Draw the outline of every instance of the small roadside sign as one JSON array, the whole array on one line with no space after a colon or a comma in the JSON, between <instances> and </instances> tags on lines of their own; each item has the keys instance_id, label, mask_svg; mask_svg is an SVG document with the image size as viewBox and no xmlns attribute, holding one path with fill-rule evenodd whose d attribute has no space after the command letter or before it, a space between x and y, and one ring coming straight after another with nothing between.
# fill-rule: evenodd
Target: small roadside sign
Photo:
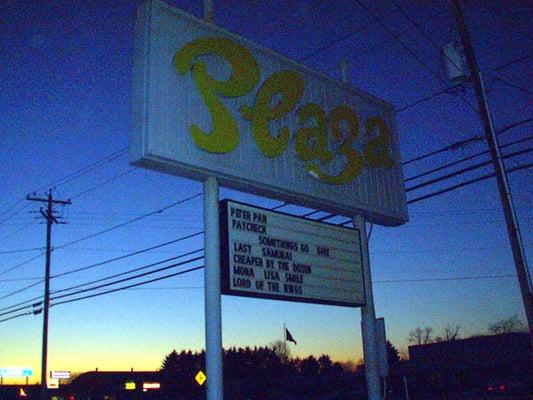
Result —
<instances>
[{"instance_id":1,"label":"small roadside sign","mask_svg":"<svg viewBox=\"0 0 533 400\"><path fill-rule=\"evenodd\" d=\"M205 374L201 370L196 374L195 379L199 386L202 386L205 382L207 378Z\"/></svg>"}]
</instances>

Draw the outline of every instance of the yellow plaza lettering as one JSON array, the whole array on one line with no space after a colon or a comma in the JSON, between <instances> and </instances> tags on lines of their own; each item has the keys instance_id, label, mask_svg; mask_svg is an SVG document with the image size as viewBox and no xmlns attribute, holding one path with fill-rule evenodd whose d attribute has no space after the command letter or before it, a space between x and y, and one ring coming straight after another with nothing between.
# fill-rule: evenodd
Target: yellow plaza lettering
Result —
<instances>
[{"instance_id":1,"label":"yellow plaza lettering","mask_svg":"<svg viewBox=\"0 0 533 400\"><path fill-rule=\"evenodd\" d=\"M323 109L316 104L309 103L305 105L298 110L298 114L299 122L302 127L297 130L295 138L295 149L297 157L304 161L319 159L322 164L328 163L332 160L333 156L328 147L328 124L327 117ZM311 119L316 123L312 126L306 126Z\"/></svg>"},{"instance_id":2,"label":"yellow plaza lettering","mask_svg":"<svg viewBox=\"0 0 533 400\"><path fill-rule=\"evenodd\" d=\"M277 72L270 76L264 83L259 90L253 107L243 107L242 112L244 118L252 121L252 133L258 146L262 153L271 158L279 156L285 151L290 139L290 132L288 127L282 127L279 131L277 136L273 136L269 130L268 125L270 121L282 118L288 114L295 106L302 96L304 88L304 81L300 73L294 71L286 70ZM272 107L270 103L279 96L282 98Z\"/></svg>"},{"instance_id":3,"label":"yellow plaza lettering","mask_svg":"<svg viewBox=\"0 0 533 400\"><path fill-rule=\"evenodd\" d=\"M377 128L380 134L375 138L368 140L364 148L364 154L366 163L370 166L373 167L383 166L387 168L391 168L394 166L394 162L391 158L389 154L390 137L389 137L387 125L383 119L378 117L371 117L366 121L365 128L366 136L370 138L373 132Z\"/></svg>"},{"instance_id":4,"label":"yellow plaza lettering","mask_svg":"<svg viewBox=\"0 0 533 400\"><path fill-rule=\"evenodd\" d=\"M228 97L239 97L251 91L257 84L259 80L259 68L255 59L248 49L228 39L222 38L202 38L187 44L178 51L174 58L174 66L180 74L184 74L192 67L193 77L203 99L211 115L213 124L212 132L208 133L204 132L194 123L191 127L191 134L195 144L205 151L213 153L227 153L235 149L239 142L239 134L237 124L234 118L222 102L218 99L217 95ZM204 61L193 63L199 55L217 55L224 58L230 65L232 69L231 77L225 81L217 81L207 73L207 67Z\"/></svg>"},{"instance_id":5,"label":"yellow plaza lettering","mask_svg":"<svg viewBox=\"0 0 533 400\"><path fill-rule=\"evenodd\" d=\"M329 118L319 104L309 103L300 107L297 112L300 127L294 134L294 145L297 158L305 162L305 168L311 175L327 184L338 185L348 184L362 174L364 166L392 168L394 164L389 151L390 141L388 127L382 118L374 116L367 119L364 126L366 141L363 148L363 155L355 148L360 131L360 123L356 112L346 105L339 105L332 109ZM184 74L191 70L193 78L212 120L212 132L205 132L196 124L191 124L190 131L194 143L201 149L210 153L223 154L233 151L239 145L240 133L235 118L219 97L240 97L252 92L259 82L260 69L252 53L245 47L229 39L218 37L208 37L191 41L176 52L173 62L178 74ZM251 132L260 151L268 158L280 157L286 150L292 133L287 126L281 127L278 132L271 132L268 125L274 120L283 118L296 108L304 93L305 81L300 71L282 70L274 73L264 81L257 91L254 104L241 107L242 118L251 121ZM223 58L231 66L231 77L221 82L208 74L206 63L197 57L211 55ZM330 175L322 168L332 162L335 157L341 157L344 162L341 172ZM330 149L330 144L342 141L336 150ZM343 136L343 126L347 130Z\"/></svg>"},{"instance_id":6,"label":"yellow plaza lettering","mask_svg":"<svg viewBox=\"0 0 533 400\"><path fill-rule=\"evenodd\" d=\"M306 169L314 176L327 183L337 185L346 184L352 181L362 173L363 165L363 160L360 154L354 147L359 134L359 120L355 112L347 106L343 105L334 108L331 113L331 120L333 139L338 141L342 139L341 122L346 122L347 126L347 133L346 137L340 146L338 152L345 157L345 165L343 170L337 175L329 175L325 173L315 164L307 164Z\"/></svg>"}]
</instances>

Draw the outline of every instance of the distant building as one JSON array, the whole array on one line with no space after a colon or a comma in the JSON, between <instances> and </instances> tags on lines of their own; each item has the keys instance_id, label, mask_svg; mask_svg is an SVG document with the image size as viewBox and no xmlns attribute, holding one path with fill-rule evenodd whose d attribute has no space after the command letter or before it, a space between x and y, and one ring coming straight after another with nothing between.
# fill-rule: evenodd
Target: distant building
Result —
<instances>
[{"instance_id":1,"label":"distant building","mask_svg":"<svg viewBox=\"0 0 533 400\"><path fill-rule=\"evenodd\" d=\"M161 381L161 373L152 371L91 371L82 374L75 378L68 387L68 392L73 394L76 400L83 400L87 399L96 400L115 400L138 399L153 399L160 398L159 394Z\"/></svg>"},{"instance_id":2,"label":"distant building","mask_svg":"<svg viewBox=\"0 0 533 400\"><path fill-rule=\"evenodd\" d=\"M419 391L423 390L429 393L459 393L469 391L505 392L518 391L531 391L533 379L533 361L529 335L525 333L509 333L491 336L481 336L457 340L410 346L409 351L410 360L408 371L410 386Z\"/></svg>"}]
</instances>

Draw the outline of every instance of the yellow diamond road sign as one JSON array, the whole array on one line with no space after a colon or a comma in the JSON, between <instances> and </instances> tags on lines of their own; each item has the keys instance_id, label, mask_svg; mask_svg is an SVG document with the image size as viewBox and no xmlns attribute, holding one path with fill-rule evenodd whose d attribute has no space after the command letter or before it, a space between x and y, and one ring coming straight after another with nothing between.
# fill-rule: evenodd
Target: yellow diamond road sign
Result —
<instances>
[{"instance_id":1,"label":"yellow diamond road sign","mask_svg":"<svg viewBox=\"0 0 533 400\"><path fill-rule=\"evenodd\" d=\"M195 378L196 382L201 386L204 384L207 378L205 374L201 370L196 374Z\"/></svg>"}]
</instances>

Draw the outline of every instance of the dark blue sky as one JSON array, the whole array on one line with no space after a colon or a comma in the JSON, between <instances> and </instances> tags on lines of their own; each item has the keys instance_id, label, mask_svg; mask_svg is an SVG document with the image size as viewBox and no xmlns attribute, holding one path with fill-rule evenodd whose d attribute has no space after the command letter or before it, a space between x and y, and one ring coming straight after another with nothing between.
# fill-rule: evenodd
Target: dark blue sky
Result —
<instances>
[{"instance_id":1,"label":"dark blue sky","mask_svg":"<svg viewBox=\"0 0 533 400\"><path fill-rule=\"evenodd\" d=\"M27 194L129 145L133 23L138 1L52 2L10 1L0 6L0 166L0 213L17 204L0 218L0 252L44 247L44 226L34 218L38 205L20 201ZM495 181L488 180L409 206L411 222L399 228L374 227L370 243L377 315L385 317L391 341L402 348L409 330L418 325L441 329L448 323L461 325L463 335L483 331L491 321L514 314L524 317L516 277L438 281L423 280L515 274ZM403 0L362 3L387 26L386 30L354 1L215 1L216 24L338 79L338 61L348 59L352 84L401 108L445 88L443 62L432 42L440 46L459 38L447 1L412 2ZM153 289L133 290L52 308L50 338L51 368L157 368L164 354L174 348L202 348L203 336L203 272L153 284ZM501 127L532 117L532 2L516 1L497 2L469 1L464 9L481 70L487 71L525 56L529 57L485 77L495 127ZM223 297L224 345L262 345L280 338L284 321L298 340L297 355L326 352L341 360L360 358L359 311L345 308ZM200 183L139 169L78 197L62 213L70 224L54 227L54 246L59 246L202 191ZM202 200L198 198L166 212L53 253L53 272L58 273L154 245L202 229ZM445 94L398 113L398 127L403 161L483 132L477 114L465 101L477 107L472 89L455 94ZM3 345L0 351L1 364L33 366L37 372L40 356L41 317L28 316L0 324ZM203 246L200 239L192 239L162 250L51 281L53 290L105 276ZM509 175L527 254L532 259L532 169ZM56 188L55 195L66 199L131 169L126 154ZM36 281L14 279L43 277L43 256L0 276L0 297ZM406 178L486 149L482 141L405 166ZM1 254L0 273L39 254L38 250ZM408 199L491 171L489 167L408 194ZM269 207L280 202L223 190L222 196ZM531 136L531 124L524 124L500 136L502 144ZM38 286L0 301L0 308L40 295L42 286ZM201 1L172 1L168 2L201 17ZM531 153L505 161L508 167L532 162ZM531 140L506 148L506 153L531 148ZM398 9L396 3L419 25L422 35ZM387 30L397 33L399 40L418 56L418 61ZM300 214L306 210L288 206L286 210ZM68 364L73 357L80 360L76 367ZM336 39L335 44L316 52Z\"/></svg>"}]
</instances>

